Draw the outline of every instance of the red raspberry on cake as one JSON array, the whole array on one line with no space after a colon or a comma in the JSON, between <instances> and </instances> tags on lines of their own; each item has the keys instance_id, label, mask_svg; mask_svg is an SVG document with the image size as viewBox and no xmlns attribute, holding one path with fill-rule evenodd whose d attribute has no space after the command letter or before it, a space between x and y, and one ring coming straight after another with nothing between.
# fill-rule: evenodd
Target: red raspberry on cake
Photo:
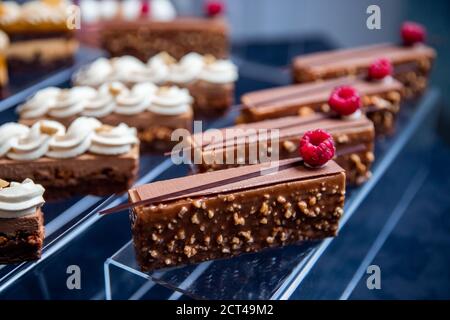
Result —
<instances>
[{"instance_id":1,"label":"red raspberry on cake","mask_svg":"<svg viewBox=\"0 0 450 320\"><path fill-rule=\"evenodd\" d=\"M207 1L205 4L205 12L208 17L214 17L220 15L224 10L224 4L220 1Z\"/></svg>"},{"instance_id":2,"label":"red raspberry on cake","mask_svg":"<svg viewBox=\"0 0 450 320\"><path fill-rule=\"evenodd\" d=\"M401 30L401 34L403 41L404 45L408 46L415 45L413 44L424 42L426 37L426 30L424 26L420 24L413 22L405 22L402 26Z\"/></svg>"},{"instance_id":3,"label":"red raspberry on cake","mask_svg":"<svg viewBox=\"0 0 450 320\"><path fill-rule=\"evenodd\" d=\"M150 4L149 2L145 0L141 0L140 16L144 18L150 16Z\"/></svg>"},{"instance_id":4,"label":"red raspberry on cake","mask_svg":"<svg viewBox=\"0 0 450 320\"><path fill-rule=\"evenodd\" d=\"M342 86L335 89L330 96L328 103L331 109L338 113L339 115L344 116L348 116L359 110L361 106L361 101L360 96L356 89L350 86Z\"/></svg>"},{"instance_id":5,"label":"red raspberry on cake","mask_svg":"<svg viewBox=\"0 0 450 320\"><path fill-rule=\"evenodd\" d=\"M393 68L391 63L388 59L384 58L380 58L382 59L378 59L371 64L368 70L368 75L369 79L376 80L381 80L388 76L392 75L393 71Z\"/></svg>"},{"instance_id":6,"label":"red raspberry on cake","mask_svg":"<svg viewBox=\"0 0 450 320\"><path fill-rule=\"evenodd\" d=\"M299 150L300 156L302 157L305 164L310 167L319 167L323 166L330 160L334 157L335 152L335 148L334 141L331 135L327 132L321 129L309 131L305 133L300 141Z\"/></svg>"}]
</instances>

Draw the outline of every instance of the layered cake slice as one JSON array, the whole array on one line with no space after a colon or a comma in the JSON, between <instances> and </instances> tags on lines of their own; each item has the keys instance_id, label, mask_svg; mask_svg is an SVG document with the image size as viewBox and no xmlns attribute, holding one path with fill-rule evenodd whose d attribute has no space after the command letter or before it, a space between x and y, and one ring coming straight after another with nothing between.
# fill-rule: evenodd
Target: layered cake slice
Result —
<instances>
[{"instance_id":1,"label":"layered cake slice","mask_svg":"<svg viewBox=\"0 0 450 320\"><path fill-rule=\"evenodd\" d=\"M135 188L129 191L133 238L138 263L144 271L236 256L241 254L295 243L299 241L318 239L337 235L339 220L343 213L345 194L345 171L332 161L319 168L311 168L298 159L288 159L272 164L271 169L265 164L247 166L200 174L195 176L157 182Z\"/></svg>"},{"instance_id":2,"label":"layered cake slice","mask_svg":"<svg viewBox=\"0 0 450 320\"><path fill-rule=\"evenodd\" d=\"M41 207L44 203L43 195L45 190L41 185L35 183L30 179L25 179L22 183L16 182L10 182L0 179L0 264L7 264L39 259L41 255L42 246L44 241L44 219Z\"/></svg>"},{"instance_id":3,"label":"layered cake slice","mask_svg":"<svg viewBox=\"0 0 450 320\"><path fill-rule=\"evenodd\" d=\"M183 17L162 21L149 19L145 17L141 17L134 20L127 20L120 17L114 20L103 22L100 31L100 41L102 46L111 56L116 57L127 55L133 55L145 62L152 56L164 51L178 59L191 52L196 52L203 55L209 54L217 58L226 58L229 54L229 34L227 22L219 18Z\"/></svg>"},{"instance_id":4,"label":"layered cake slice","mask_svg":"<svg viewBox=\"0 0 450 320\"><path fill-rule=\"evenodd\" d=\"M97 88L108 82L119 81L130 87L143 82L150 82L159 85L174 85L188 89L194 100L194 111L205 115L225 112L234 103L234 90L238 75L237 67L228 59L217 59L210 55L202 55L192 52L184 56L178 61L167 53L163 52L151 57L146 64L131 56L126 56L109 59L101 58L79 71L74 77L73 81L76 86L89 86Z\"/></svg>"},{"instance_id":5,"label":"layered cake slice","mask_svg":"<svg viewBox=\"0 0 450 320\"><path fill-rule=\"evenodd\" d=\"M364 183L371 175L370 169L374 159L374 130L373 123L362 114L358 117L345 119L341 117L322 114L314 114L302 117L295 116L238 125L218 130L214 129L193 135L189 140L188 149L183 150L190 152L195 172L207 172L268 161L274 157L280 160L299 157L300 138L308 131L318 128L324 129L333 136L337 150L335 161L346 170L347 182L354 185Z\"/></svg>"},{"instance_id":6,"label":"layered cake slice","mask_svg":"<svg viewBox=\"0 0 450 320\"><path fill-rule=\"evenodd\" d=\"M340 88L350 87L354 90L340 90L337 94L339 100L353 99L352 95L358 95L361 105L361 109L374 124L377 135L389 134L394 130L395 118L400 106L403 89L403 85L390 77L377 81L368 81L352 77L347 77L319 82L294 85L257 91L246 94L241 97L242 105L241 113L237 120L238 123L246 123L289 116L303 116L318 112L328 113L332 110L330 104L331 96ZM347 91L349 92L349 97L345 96Z\"/></svg>"},{"instance_id":7,"label":"layered cake slice","mask_svg":"<svg viewBox=\"0 0 450 320\"><path fill-rule=\"evenodd\" d=\"M422 26L412 23L405 23L402 28L403 45L395 44L381 44L355 48L330 51L299 56L294 59L293 64L293 74L295 82L302 83L351 75L360 75L364 77L375 61L382 58L387 59L391 62L394 68L394 77L400 81L405 85L405 93L408 98L419 94L423 92L427 86L428 78L433 62L436 56L435 50L423 44L425 34L425 30Z\"/></svg>"},{"instance_id":8,"label":"layered cake slice","mask_svg":"<svg viewBox=\"0 0 450 320\"><path fill-rule=\"evenodd\" d=\"M193 112L191 107L192 98L187 90L176 87L158 87L151 83L146 82L137 84L130 89L120 82L104 83L98 90L90 87L73 87L69 89L62 89L51 87L39 91L26 102L18 107L18 111L20 118L20 123L31 125L37 121L45 119L58 121L67 126L80 116L95 117L105 124L115 126L124 123L131 127L136 128L144 150L167 150L175 143L171 141L171 135L174 130L181 128L191 131Z\"/></svg>"},{"instance_id":9,"label":"layered cake slice","mask_svg":"<svg viewBox=\"0 0 450 320\"><path fill-rule=\"evenodd\" d=\"M4 1L0 3L0 29L7 33L11 42L7 55L9 66L9 70L12 77L21 77L40 72L47 72L72 63L74 55L78 47L78 43L74 36L76 13L70 2L63 0L34 0L21 4L11 1Z\"/></svg>"},{"instance_id":10,"label":"layered cake slice","mask_svg":"<svg viewBox=\"0 0 450 320\"><path fill-rule=\"evenodd\" d=\"M26 178L30 178L37 183L42 184L46 190L46 199L61 199L76 195L92 194L102 196L126 191L133 183L136 177L139 164L139 142L136 136L136 129L128 127L125 123L115 127L103 125L95 118L79 117L67 129L60 123L49 120L40 120L30 127L16 123L7 123L0 126L0 176L7 181L20 181Z\"/></svg>"}]
</instances>

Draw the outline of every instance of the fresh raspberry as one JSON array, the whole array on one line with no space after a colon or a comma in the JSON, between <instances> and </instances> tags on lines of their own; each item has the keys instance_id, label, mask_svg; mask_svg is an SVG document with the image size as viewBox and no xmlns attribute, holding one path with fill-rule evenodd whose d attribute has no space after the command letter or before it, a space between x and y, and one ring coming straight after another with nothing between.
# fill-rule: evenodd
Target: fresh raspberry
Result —
<instances>
[{"instance_id":1,"label":"fresh raspberry","mask_svg":"<svg viewBox=\"0 0 450 320\"><path fill-rule=\"evenodd\" d=\"M224 5L222 2L218 1L207 1L205 4L205 11L206 15L210 17L214 17L220 14L224 11Z\"/></svg>"},{"instance_id":2,"label":"fresh raspberry","mask_svg":"<svg viewBox=\"0 0 450 320\"><path fill-rule=\"evenodd\" d=\"M141 5L140 16L144 18L145 17L149 17L150 15L150 6L149 2L145 0L141 0Z\"/></svg>"},{"instance_id":3,"label":"fresh raspberry","mask_svg":"<svg viewBox=\"0 0 450 320\"><path fill-rule=\"evenodd\" d=\"M413 22L405 22L402 26L401 30L401 34L403 41L404 45L409 46L413 45L417 43L424 42L426 37L426 30L424 26L420 24Z\"/></svg>"},{"instance_id":4,"label":"fresh raspberry","mask_svg":"<svg viewBox=\"0 0 450 320\"><path fill-rule=\"evenodd\" d=\"M393 71L393 68L391 63L388 59L384 58L380 58L382 59L378 59L371 64L369 68L368 73L369 79L380 80L390 75L392 75Z\"/></svg>"},{"instance_id":5,"label":"fresh raspberry","mask_svg":"<svg viewBox=\"0 0 450 320\"><path fill-rule=\"evenodd\" d=\"M331 109L338 113L339 115L346 116L351 115L359 109L361 105L361 100L359 94L356 89L350 86L342 86L335 89L330 96L328 103Z\"/></svg>"},{"instance_id":6,"label":"fresh raspberry","mask_svg":"<svg viewBox=\"0 0 450 320\"><path fill-rule=\"evenodd\" d=\"M333 139L331 135L327 132L318 128L317 130L308 131L305 133L300 141L300 150L299 148L300 156L302 157L305 164L311 167L320 167L326 164L330 160L332 159L335 153L335 148Z\"/></svg>"}]
</instances>

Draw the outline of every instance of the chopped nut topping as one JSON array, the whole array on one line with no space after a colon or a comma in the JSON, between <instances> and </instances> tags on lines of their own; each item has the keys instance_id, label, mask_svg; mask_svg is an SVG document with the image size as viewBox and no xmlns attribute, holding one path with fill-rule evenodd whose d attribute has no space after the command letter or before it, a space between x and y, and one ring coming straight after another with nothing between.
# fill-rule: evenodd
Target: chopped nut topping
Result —
<instances>
[{"instance_id":1,"label":"chopped nut topping","mask_svg":"<svg viewBox=\"0 0 450 320\"><path fill-rule=\"evenodd\" d=\"M200 219L199 221L198 217L196 212L191 218L191 222L194 224L198 224L200 223Z\"/></svg>"},{"instance_id":2,"label":"chopped nut topping","mask_svg":"<svg viewBox=\"0 0 450 320\"><path fill-rule=\"evenodd\" d=\"M214 211L212 210L208 210L208 216L211 220L214 216Z\"/></svg>"},{"instance_id":3,"label":"chopped nut topping","mask_svg":"<svg viewBox=\"0 0 450 320\"><path fill-rule=\"evenodd\" d=\"M222 244L223 242L223 236L220 234L217 238L216 240L218 244Z\"/></svg>"},{"instance_id":4,"label":"chopped nut topping","mask_svg":"<svg viewBox=\"0 0 450 320\"><path fill-rule=\"evenodd\" d=\"M233 216L235 224L236 225L245 225L245 219L242 217L238 217L240 216L236 213L235 212Z\"/></svg>"},{"instance_id":5,"label":"chopped nut topping","mask_svg":"<svg viewBox=\"0 0 450 320\"><path fill-rule=\"evenodd\" d=\"M120 94L122 91L121 87L118 85L114 83L110 83L112 84L109 84L108 88L109 92L112 96L116 96Z\"/></svg>"},{"instance_id":6,"label":"chopped nut topping","mask_svg":"<svg viewBox=\"0 0 450 320\"><path fill-rule=\"evenodd\" d=\"M0 189L3 188L5 188L9 186L9 182L6 181L2 179L0 179Z\"/></svg>"},{"instance_id":7,"label":"chopped nut topping","mask_svg":"<svg viewBox=\"0 0 450 320\"><path fill-rule=\"evenodd\" d=\"M209 65L215 63L216 59L213 55L209 54L205 54L207 55L204 55L203 59L205 64Z\"/></svg>"},{"instance_id":8,"label":"chopped nut topping","mask_svg":"<svg viewBox=\"0 0 450 320\"><path fill-rule=\"evenodd\" d=\"M370 151L366 153L366 157L369 162L373 162L375 158L373 152L370 152Z\"/></svg>"},{"instance_id":9,"label":"chopped nut topping","mask_svg":"<svg viewBox=\"0 0 450 320\"><path fill-rule=\"evenodd\" d=\"M98 133L103 133L112 132L110 131L114 128L113 126L102 124L99 128L95 129L95 132Z\"/></svg>"},{"instance_id":10,"label":"chopped nut topping","mask_svg":"<svg viewBox=\"0 0 450 320\"><path fill-rule=\"evenodd\" d=\"M307 116L315 113L313 109L310 107L305 106L298 109L298 115L301 116Z\"/></svg>"},{"instance_id":11,"label":"chopped nut topping","mask_svg":"<svg viewBox=\"0 0 450 320\"><path fill-rule=\"evenodd\" d=\"M291 153L296 151L297 149L296 145L291 141L287 141L289 140L283 142L283 146L285 149L287 151Z\"/></svg>"},{"instance_id":12,"label":"chopped nut topping","mask_svg":"<svg viewBox=\"0 0 450 320\"><path fill-rule=\"evenodd\" d=\"M233 237L232 239L232 243L237 244L239 244L240 243L240 239L237 237Z\"/></svg>"},{"instance_id":13,"label":"chopped nut topping","mask_svg":"<svg viewBox=\"0 0 450 320\"><path fill-rule=\"evenodd\" d=\"M168 259L164 259L166 260L164 261L166 265L168 265L172 264L172 260L170 258L166 258Z\"/></svg>"},{"instance_id":14,"label":"chopped nut topping","mask_svg":"<svg viewBox=\"0 0 450 320\"><path fill-rule=\"evenodd\" d=\"M228 248L223 248L222 251L222 253L230 253L230 249Z\"/></svg>"},{"instance_id":15,"label":"chopped nut topping","mask_svg":"<svg viewBox=\"0 0 450 320\"><path fill-rule=\"evenodd\" d=\"M194 207L199 208L201 208L202 204L202 202L198 200L194 200L192 203Z\"/></svg>"},{"instance_id":16,"label":"chopped nut topping","mask_svg":"<svg viewBox=\"0 0 450 320\"><path fill-rule=\"evenodd\" d=\"M274 237L268 237L267 236L266 241L268 244L272 244L274 241Z\"/></svg>"},{"instance_id":17,"label":"chopped nut topping","mask_svg":"<svg viewBox=\"0 0 450 320\"><path fill-rule=\"evenodd\" d=\"M342 135L338 135L336 140L337 140L338 143L347 143L349 140L348 136L345 134L340 134Z\"/></svg>"},{"instance_id":18,"label":"chopped nut topping","mask_svg":"<svg viewBox=\"0 0 450 320\"><path fill-rule=\"evenodd\" d=\"M40 131L42 134L46 134L51 136L56 134L58 132L57 128L52 127L48 126L45 126L42 122L40 125Z\"/></svg>"},{"instance_id":19,"label":"chopped nut topping","mask_svg":"<svg viewBox=\"0 0 450 320\"><path fill-rule=\"evenodd\" d=\"M226 199L228 202L231 202L235 200L235 196L233 195L228 195Z\"/></svg>"},{"instance_id":20,"label":"chopped nut topping","mask_svg":"<svg viewBox=\"0 0 450 320\"><path fill-rule=\"evenodd\" d=\"M309 204L310 206L314 206L315 205L317 201L316 197L311 197L309 200Z\"/></svg>"},{"instance_id":21,"label":"chopped nut topping","mask_svg":"<svg viewBox=\"0 0 450 320\"><path fill-rule=\"evenodd\" d=\"M286 203L286 198L282 196L278 196L277 199L278 202L283 204Z\"/></svg>"},{"instance_id":22,"label":"chopped nut topping","mask_svg":"<svg viewBox=\"0 0 450 320\"><path fill-rule=\"evenodd\" d=\"M330 106L326 103L324 104L322 104L320 108L322 112L326 113L330 111Z\"/></svg>"},{"instance_id":23,"label":"chopped nut topping","mask_svg":"<svg viewBox=\"0 0 450 320\"><path fill-rule=\"evenodd\" d=\"M261 204L260 212L265 215L268 213L269 209L267 202L263 202L262 206Z\"/></svg>"},{"instance_id":24,"label":"chopped nut topping","mask_svg":"<svg viewBox=\"0 0 450 320\"><path fill-rule=\"evenodd\" d=\"M293 211L291 209L287 209L284 216L285 216L286 219L288 219L292 217L293 215Z\"/></svg>"},{"instance_id":25,"label":"chopped nut topping","mask_svg":"<svg viewBox=\"0 0 450 320\"><path fill-rule=\"evenodd\" d=\"M180 210L178 214L178 217L181 218L182 218L185 213L189 211L188 210L184 205Z\"/></svg>"},{"instance_id":26,"label":"chopped nut topping","mask_svg":"<svg viewBox=\"0 0 450 320\"><path fill-rule=\"evenodd\" d=\"M156 258L158 256L158 252L156 250L152 250L151 249L150 254L153 258Z\"/></svg>"},{"instance_id":27,"label":"chopped nut topping","mask_svg":"<svg viewBox=\"0 0 450 320\"><path fill-rule=\"evenodd\" d=\"M305 201L300 201L299 203L298 201L298 206L303 213L306 209L307 211L307 207L308 207Z\"/></svg>"},{"instance_id":28,"label":"chopped nut topping","mask_svg":"<svg viewBox=\"0 0 450 320\"><path fill-rule=\"evenodd\" d=\"M178 236L180 240L184 240L186 235L185 236L185 232L184 230L180 230L179 232L178 230Z\"/></svg>"},{"instance_id":29,"label":"chopped nut topping","mask_svg":"<svg viewBox=\"0 0 450 320\"><path fill-rule=\"evenodd\" d=\"M169 65L174 64L177 62L175 58L173 57L168 53L164 51L165 52L161 52L160 55L162 59L165 63Z\"/></svg>"},{"instance_id":30,"label":"chopped nut topping","mask_svg":"<svg viewBox=\"0 0 450 320\"><path fill-rule=\"evenodd\" d=\"M190 246L189 247L188 245L184 247L184 254L189 258L193 256L197 253L197 251L194 247Z\"/></svg>"},{"instance_id":31,"label":"chopped nut topping","mask_svg":"<svg viewBox=\"0 0 450 320\"><path fill-rule=\"evenodd\" d=\"M261 224L267 224L268 222L267 218L262 218L260 221Z\"/></svg>"}]
</instances>

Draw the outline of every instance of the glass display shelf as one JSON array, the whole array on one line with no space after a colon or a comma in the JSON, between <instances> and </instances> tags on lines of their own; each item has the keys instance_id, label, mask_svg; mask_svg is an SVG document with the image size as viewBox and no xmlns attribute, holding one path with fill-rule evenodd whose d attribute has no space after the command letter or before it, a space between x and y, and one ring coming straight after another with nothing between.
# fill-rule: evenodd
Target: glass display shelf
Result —
<instances>
[{"instance_id":1,"label":"glass display shelf","mask_svg":"<svg viewBox=\"0 0 450 320\"><path fill-rule=\"evenodd\" d=\"M174 299L185 296L197 299L288 299L299 286L310 278L310 273L320 259L328 254L327 249L333 242L344 242L348 249L349 242L344 235L348 223L351 227L353 219L360 224L366 225L356 213L370 216L365 218L370 227L370 232L362 237L361 250L347 250L352 254L374 252L370 247L381 241L379 237L387 234L386 228L392 226L410 202L426 177L427 152L423 151L430 147L430 140L433 135L438 112L439 92L432 89L416 103L408 103L403 106L397 122L396 135L378 141L376 145L376 160L373 167L373 177L361 187L348 189L344 215L340 225L340 235L336 238L329 238L323 241L302 243L283 248L267 250L259 253L247 254L230 259L203 262L199 264L159 270L147 273L141 272L136 261L132 241L128 242L106 261L104 266L106 299L119 299L130 298L123 295L122 286L117 284L128 278L137 278L150 281L149 292L158 284L176 292L168 298ZM370 211L362 209L366 200L371 197L375 188L387 191L391 194L382 204L382 208L377 215L373 215L373 210L378 210L372 206ZM313 282L306 290L305 299L313 292L317 294L318 288ZM352 280L340 276L340 282L351 287ZM348 275L358 276L361 272L348 267ZM394 170L396 179L391 182L386 172ZM320 276L330 271L326 266ZM143 288L141 284L134 294L138 291L142 293ZM339 261L346 256L333 256ZM229 120L231 125L234 117L230 113ZM342 297L346 297L345 291Z\"/></svg>"}]
</instances>

